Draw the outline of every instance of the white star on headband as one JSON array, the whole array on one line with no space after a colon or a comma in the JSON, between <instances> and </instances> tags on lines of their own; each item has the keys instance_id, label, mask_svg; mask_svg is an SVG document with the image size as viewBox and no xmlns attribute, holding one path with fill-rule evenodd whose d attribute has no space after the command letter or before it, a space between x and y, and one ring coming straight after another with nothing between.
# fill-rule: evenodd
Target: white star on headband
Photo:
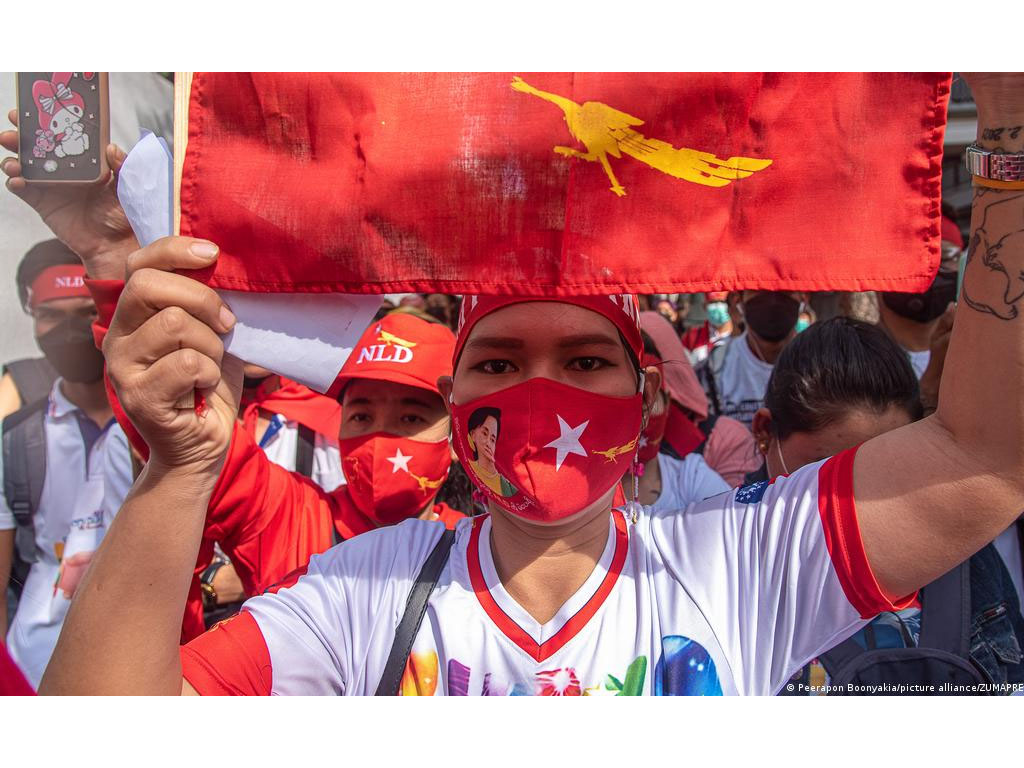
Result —
<instances>
[{"instance_id":1,"label":"white star on headband","mask_svg":"<svg viewBox=\"0 0 1024 768\"><path fill-rule=\"evenodd\" d=\"M556 472L560 469L567 455L571 453L585 457L587 453L580 443L580 437L590 421L588 420L571 429L561 416L556 414L560 432L560 436L543 447L556 449Z\"/></svg>"},{"instance_id":2,"label":"white star on headband","mask_svg":"<svg viewBox=\"0 0 1024 768\"><path fill-rule=\"evenodd\" d=\"M404 455L398 447L395 456L385 459L393 464L393 474L397 472L400 469L408 473L409 469L408 464L411 458L411 455Z\"/></svg>"}]
</instances>

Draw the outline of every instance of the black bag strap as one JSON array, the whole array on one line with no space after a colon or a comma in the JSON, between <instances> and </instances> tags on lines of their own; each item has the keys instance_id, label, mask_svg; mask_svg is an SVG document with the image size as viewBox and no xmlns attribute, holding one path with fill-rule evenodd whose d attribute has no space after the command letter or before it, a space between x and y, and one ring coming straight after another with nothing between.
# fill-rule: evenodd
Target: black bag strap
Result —
<instances>
[{"instance_id":1,"label":"black bag strap","mask_svg":"<svg viewBox=\"0 0 1024 768\"><path fill-rule=\"evenodd\" d=\"M942 650L967 659L970 651L970 582L969 559L921 589L922 610L921 621L920 647Z\"/></svg>"},{"instance_id":2,"label":"black bag strap","mask_svg":"<svg viewBox=\"0 0 1024 768\"><path fill-rule=\"evenodd\" d=\"M17 523L15 538L16 549L20 558L27 563L36 562L35 543L34 514L39 507L46 471L45 414L49 399L44 398L20 409L3 420L2 441L4 495Z\"/></svg>"},{"instance_id":3,"label":"black bag strap","mask_svg":"<svg viewBox=\"0 0 1024 768\"><path fill-rule=\"evenodd\" d=\"M398 695L401 679L404 673L413 643L423 620L429 598L449 557L455 534L453 530L445 529L442 535L420 570L409 596L403 616L396 630L394 640L382 675L375 693L376 696L389 696Z\"/></svg>"},{"instance_id":4,"label":"black bag strap","mask_svg":"<svg viewBox=\"0 0 1024 768\"><path fill-rule=\"evenodd\" d=\"M315 438L315 434L312 429L303 424L299 423L298 428L295 463L295 471L309 479L312 475L314 456Z\"/></svg>"},{"instance_id":5,"label":"black bag strap","mask_svg":"<svg viewBox=\"0 0 1024 768\"><path fill-rule=\"evenodd\" d=\"M847 639L825 653L819 654L818 660L822 665L831 680L835 680L840 670L857 657L864 653L864 650L852 637Z\"/></svg>"},{"instance_id":6,"label":"black bag strap","mask_svg":"<svg viewBox=\"0 0 1024 768\"><path fill-rule=\"evenodd\" d=\"M10 374L21 398L23 404L29 404L41 399L45 399L49 394L57 377L57 372L45 358L28 358L13 361L6 363L3 368L4 372Z\"/></svg>"}]
</instances>

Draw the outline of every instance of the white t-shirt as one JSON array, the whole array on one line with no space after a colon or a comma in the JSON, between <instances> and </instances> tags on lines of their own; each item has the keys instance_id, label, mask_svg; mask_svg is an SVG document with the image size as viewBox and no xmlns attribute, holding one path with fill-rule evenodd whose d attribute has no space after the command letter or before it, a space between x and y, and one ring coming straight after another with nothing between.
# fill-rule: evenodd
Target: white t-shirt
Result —
<instances>
[{"instance_id":1,"label":"white t-shirt","mask_svg":"<svg viewBox=\"0 0 1024 768\"><path fill-rule=\"evenodd\" d=\"M925 371L930 360L930 350L916 351L905 350L914 371L919 380Z\"/></svg>"},{"instance_id":2,"label":"white t-shirt","mask_svg":"<svg viewBox=\"0 0 1024 768\"><path fill-rule=\"evenodd\" d=\"M681 459L676 459L664 454L658 454L658 462L661 475L661 494L652 506L652 510L684 510L688 505L730 490L730 486L713 470L707 464L701 455L692 453Z\"/></svg>"},{"instance_id":3,"label":"white t-shirt","mask_svg":"<svg viewBox=\"0 0 1024 768\"><path fill-rule=\"evenodd\" d=\"M645 508L633 524L619 511L611 513L609 541L594 572L549 622L541 625L516 603L498 580L489 545L490 517L467 518L458 525L453 550L429 602L406 669L401 692L422 695L773 694L805 663L864 625L866 618L910 601L891 602L881 595L863 552L852 497L852 451L772 482L762 482L671 513ZM356 537L310 560L307 572L291 586L249 600L241 613L182 648L183 674L200 693L373 694L384 669L411 586L443 530L441 524L412 520Z\"/></svg>"},{"instance_id":4,"label":"white t-shirt","mask_svg":"<svg viewBox=\"0 0 1024 768\"><path fill-rule=\"evenodd\" d=\"M46 474L38 509L34 516L37 561L32 564L7 637L8 650L32 684L37 687L54 648L70 602L66 589L72 594L111 521L119 509L133 482L128 442L120 426L112 421L99 435L86 455L86 445L79 424L80 411L61 393L59 378L51 393L44 419L46 443ZM3 496L0 484L0 530L15 529L16 521Z\"/></svg>"},{"instance_id":5,"label":"white t-shirt","mask_svg":"<svg viewBox=\"0 0 1024 768\"><path fill-rule=\"evenodd\" d=\"M314 440L313 461L310 479L324 490L330 492L346 482L342 471L338 441L315 432ZM296 451L298 443L299 427L298 422L286 420L283 425L267 442L263 449L269 460L289 471L296 471Z\"/></svg>"},{"instance_id":6,"label":"white t-shirt","mask_svg":"<svg viewBox=\"0 0 1024 768\"><path fill-rule=\"evenodd\" d=\"M735 419L749 427L757 410L762 406L773 366L756 357L751 350L747 341L747 333L731 338L725 342L725 351L721 366L716 375L716 383L722 409L721 414Z\"/></svg>"}]
</instances>

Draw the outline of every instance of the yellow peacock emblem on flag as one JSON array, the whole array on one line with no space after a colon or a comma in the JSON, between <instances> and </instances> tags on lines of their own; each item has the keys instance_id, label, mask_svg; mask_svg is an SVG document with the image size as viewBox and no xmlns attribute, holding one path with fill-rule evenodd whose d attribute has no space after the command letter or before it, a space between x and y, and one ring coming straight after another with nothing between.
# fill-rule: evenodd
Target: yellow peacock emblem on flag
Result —
<instances>
[{"instance_id":1,"label":"yellow peacock emblem on flag","mask_svg":"<svg viewBox=\"0 0 1024 768\"><path fill-rule=\"evenodd\" d=\"M553 151L564 156L600 163L611 183L611 191L620 197L626 195L626 189L618 182L607 155L619 159L624 154L670 176L706 186L721 187L748 177L770 165L772 160L736 156L722 159L711 153L683 147L677 148L664 141L649 138L632 129L645 121L598 102L589 101L579 104L567 98L535 88L519 77L514 77L511 86L514 90L536 96L561 108L571 136L586 146L586 153L568 146L556 146Z\"/></svg>"},{"instance_id":2,"label":"yellow peacock emblem on flag","mask_svg":"<svg viewBox=\"0 0 1024 768\"><path fill-rule=\"evenodd\" d=\"M632 454L634 452L638 442L639 436L628 443L620 446L616 446L606 450L593 450L592 453L603 456L609 462L616 462L619 456Z\"/></svg>"}]
</instances>

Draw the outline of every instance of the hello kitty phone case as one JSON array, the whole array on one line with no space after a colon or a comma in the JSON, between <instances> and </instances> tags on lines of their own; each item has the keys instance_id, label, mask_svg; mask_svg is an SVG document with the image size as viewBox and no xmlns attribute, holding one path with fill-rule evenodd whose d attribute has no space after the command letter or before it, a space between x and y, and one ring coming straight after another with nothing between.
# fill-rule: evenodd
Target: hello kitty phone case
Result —
<instances>
[{"instance_id":1,"label":"hello kitty phone case","mask_svg":"<svg viewBox=\"0 0 1024 768\"><path fill-rule=\"evenodd\" d=\"M23 178L29 182L89 183L98 180L107 170L105 149L109 141L109 115L107 73L75 72L18 72L17 77L19 141L19 157Z\"/></svg>"}]
</instances>

